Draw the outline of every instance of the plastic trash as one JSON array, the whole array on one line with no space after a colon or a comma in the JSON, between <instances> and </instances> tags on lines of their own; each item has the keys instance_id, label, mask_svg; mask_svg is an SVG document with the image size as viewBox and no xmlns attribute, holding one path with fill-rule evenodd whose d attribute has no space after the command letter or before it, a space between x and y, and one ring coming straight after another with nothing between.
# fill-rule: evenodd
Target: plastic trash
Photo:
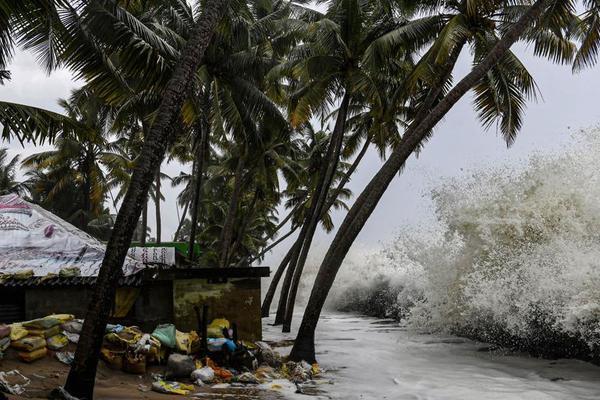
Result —
<instances>
[{"instance_id":1,"label":"plastic trash","mask_svg":"<svg viewBox=\"0 0 600 400\"><path fill-rule=\"evenodd\" d=\"M0 371L0 393L3 392L18 396L19 396L25 392L25 388L31 383L30 379L21 374L18 370L13 370L9 371ZM21 378L21 382L17 383L9 384L9 377L17 376ZM10 381L14 381L12 378Z\"/></svg>"},{"instance_id":2,"label":"plastic trash","mask_svg":"<svg viewBox=\"0 0 600 400\"><path fill-rule=\"evenodd\" d=\"M41 337L33 336L29 336L15 341L11 343L12 347L18 350L22 351L29 352L42 348L46 348L46 341Z\"/></svg>"},{"instance_id":3,"label":"plastic trash","mask_svg":"<svg viewBox=\"0 0 600 400\"><path fill-rule=\"evenodd\" d=\"M223 347L229 339L223 338L208 338L207 343L207 347L209 351L214 352L218 352L223 350Z\"/></svg>"},{"instance_id":4,"label":"plastic trash","mask_svg":"<svg viewBox=\"0 0 600 400\"><path fill-rule=\"evenodd\" d=\"M224 336L222 330L230 328L230 324L228 320L224 318L217 318L210 323L207 328L207 333L208 337L215 338L223 338Z\"/></svg>"},{"instance_id":5,"label":"plastic trash","mask_svg":"<svg viewBox=\"0 0 600 400\"><path fill-rule=\"evenodd\" d=\"M77 333L72 333L67 331L63 331L63 333L67 338L69 341L69 342L77 344L79 340L80 335Z\"/></svg>"},{"instance_id":6,"label":"plastic trash","mask_svg":"<svg viewBox=\"0 0 600 400\"><path fill-rule=\"evenodd\" d=\"M256 376L250 372L245 372L238 376L236 380L239 382L246 384L258 384L259 382Z\"/></svg>"},{"instance_id":7,"label":"plastic trash","mask_svg":"<svg viewBox=\"0 0 600 400\"><path fill-rule=\"evenodd\" d=\"M27 336L28 335L28 331L22 325L18 323L15 323L11 325L10 326L11 329L10 336L11 341L16 341Z\"/></svg>"},{"instance_id":8,"label":"plastic trash","mask_svg":"<svg viewBox=\"0 0 600 400\"><path fill-rule=\"evenodd\" d=\"M192 372L196 369L194 360L191 356L179 354L171 354L167 361L167 365L165 375L166 379L190 378Z\"/></svg>"},{"instance_id":9,"label":"plastic trash","mask_svg":"<svg viewBox=\"0 0 600 400\"><path fill-rule=\"evenodd\" d=\"M61 334L56 335L46 339L46 343L48 348L52 350L59 350L63 348L68 345L69 341L68 339L65 335Z\"/></svg>"},{"instance_id":10,"label":"plastic trash","mask_svg":"<svg viewBox=\"0 0 600 400\"><path fill-rule=\"evenodd\" d=\"M151 335L156 338L160 341L162 345L172 349L176 347L177 342L176 341L176 327L172 324L163 324L157 326Z\"/></svg>"},{"instance_id":11,"label":"plastic trash","mask_svg":"<svg viewBox=\"0 0 600 400\"><path fill-rule=\"evenodd\" d=\"M203 383L211 383L214 381L215 375L214 370L210 367L206 366L199 369L194 370L191 374L190 378L194 381L199 381Z\"/></svg>"},{"instance_id":12,"label":"plastic trash","mask_svg":"<svg viewBox=\"0 0 600 400\"><path fill-rule=\"evenodd\" d=\"M275 351L265 342L258 341L255 344L258 349L256 356L259 364L265 364L274 368L279 368L282 364L281 360L281 356Z\"/></svg>"},{"instance_id":13,"label":"plastic trash","mask_svg":"<svg viewBox=\"0 0 600 400\"><path fill-rule=\"evenodd\" d=\"M61 328L65 331L69 332L70 333L75 333L79 334L82 330L83 322L82 320L70 320L72 321L65 322L61 324Z\"/></svg>"},{"instance_id":14,"label":"plastic trash","mask_svg":"<svg viewBox=\"0 0 600 400\"><path fill-rule=\"evenodd\" d=\"M189 385L180 383L181 382L167 381L160 380L152 383L152 390L157 392L166 394L187 395L194 389L193 385Z\"/></svg>"},{"instance_id":15,"label":"plastic trash","mask_svg":"<svg viewBox=\"0 0 600 400\"><path fill-rule=\"evenodd\" d=\"M181 332L176 329L176 346L178 351L188 354L192 354L198 351L200 347L200 339L198 335L195 331L191 331L188 333Z\"/></svg>"},{"instance_id":16,"label":"plastic trash","mask_svg":"<svg viewBox=\"0 0 600 400\"><path fill-rule=\"evenodd\" d=\"M57 352L55 356L62 363L67 365L71 365L74 360L74 352Z\"/></svg>"},{"instance_id":17,"label":"plastic trash","mask_svg":"<svg viewBox=\"0 0 600 400\"><path fill-rule=\"evenodd\" d=\"M43 347L29 352L20 352L18 353L18 357L23 361L28 362L32 362L39 359L46 357L47 353L47 347Z\"/></svg>"}]
</instances>

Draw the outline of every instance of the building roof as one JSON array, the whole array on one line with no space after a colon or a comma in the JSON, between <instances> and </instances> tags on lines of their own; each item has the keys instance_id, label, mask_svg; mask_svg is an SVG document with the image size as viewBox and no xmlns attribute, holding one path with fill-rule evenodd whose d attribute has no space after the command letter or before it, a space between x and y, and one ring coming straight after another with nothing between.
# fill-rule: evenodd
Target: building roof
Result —
<instances>
[{"instance_id":1,"label":"building roof","mask_svg":"<svg viewBox=\"0 0 600 400\"><path fill-rule=\"evenodd\" d=\"M54 274L58 275L62 269L75 267L79 269L81 277L92 277L97 276L105 253L105 244L46 210L34 204L28 202L16 195L0 196L0 275L21 273L28 270L32 270L35 277L44 277ZM123 269L124 276L132 275L144 269L145 265L140 261L128 256L124 262Z\"/></svg>"}]
</instances>

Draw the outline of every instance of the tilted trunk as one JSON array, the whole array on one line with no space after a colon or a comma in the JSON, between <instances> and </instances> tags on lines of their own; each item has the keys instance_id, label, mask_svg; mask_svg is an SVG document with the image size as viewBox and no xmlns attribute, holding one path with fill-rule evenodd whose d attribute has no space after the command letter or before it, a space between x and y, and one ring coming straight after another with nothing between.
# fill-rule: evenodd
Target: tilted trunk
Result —
<instances>
[{"instance_id":1,"label":"tilted trunk","mask_svg":"<svg viewBox=\"0 0 600 400\"><path fill-rule=\"evenodd\" d=\"M176 230L173 236L173 241L177 242L179 239L179 234L184 222L186 218L189 207L190 201L187 201L184 206L180 220ZM195 161L192 169L195 170L196 164L195 166Z\"/></svg>"},{"instance_id":2,"label":"tilted trunk","mask_svg":"<svg viewBox=\"0 0 600 400\"><path fill-rule=\"evenodd\" d=\"M204 164L208 155L209 145L209 127L203 115L200 121L200 143L198 143L197 153L194 162L193 174L192 179L194 180L193 187L190 234L188 252L188 259L193 263L195 256L194 250L198 221L199 206L201 198L202 181L204 172Z\"/></svg>"},{"instance_id":3,"label":"tilted trunk","mask_svg":"<svg viewBox=\"0 0 600 400\"><path fill-rule=\"evenodd\" d=\"M254 214L255 209L258 196L258 189L256 189L253 194L253 196L249 206L247 208L243 213L242 218L242 222L240 227L236 233L236 239L231 247L230 256L231 260L243 243L244 236L248 225ZM244 264L244 257L239 257L241 258L238 263Z\"/></svg>"},{"instance_id":4,"label":"tilted trunk","mask_svg":"<svg viewBox=\"0 0 600 400\"><path fill-rule=\"evenodd\" d=\"M301 246L301 250L297 259L292 258L290 270L293 269L293 274L286 305L285 315L282 332L290 332L297 292L302 274L315 232L321 219L322 213L326 204L330 187L336 171L342 147L348 110L350 100L350 96L347 92L343 98L339 109L331 140L326 155L326 160L321 171L315 194L311 202L308 224L305 237Z\"/></svg>"},{"instance_id":5,"label":"tilted trunk","mask_svg":"<svg viewBox=\"0 0 600 400\"><path fill-rule=\"evenodd\" d=\"M278 285L285 270L288 265L296 246L294 244L288 251L281 262L276 271L271 281L267 292L262 304L261 309L261 317L267 317L269 316L271 304Z\"/></svg>"},{"instance_id":6,"label":"tilted trunk","mask_svg":"<svg viewBox=\"0 0 600 400\"><path fill-rule=\"evenodd\" d=\"M144 201L141 220L141 227L140 242L143 247L146 243L146 239L148 222L148 195L146 195L146 197Z\"/></svg>"},{"instance_id":7,"label":"tilted trunk","mask_svg":"<svg viewBox=\"0 0 600 400\"><path fill-rule=\"evenodd\" d=\"M303 223L301 230L296 240L290 249L292 253L289 264L287 268L280 292L274 325L281 325L284 323L286 312L287 298L288 298L294 271L292 261L298 258L301 248L303 242L307 232L308 224L305 217L305 223Z\"/></svg>"},{"instance_id":8,"label":"tilted trunk","mask_svg":"<svg viewBox=\"0 0 600 400\"><path fill-rule=\"evenodd\" d=\"M289 231L284 235L279 238L268 246L258 254L252 257L248 260L246 262L249 266L253 262L258 259L264 255L269 251L285 240L290 236L296 231L298 227L296 226ZM241 260L236 266L236 267L240 267L244 264L244 260Z\"/></svg>"},{"instance_id":9,"label":"tilted trunk","mask_svg":"<svg viewBox=\"0 0 600 400\"><path fill-rule=\"evenodd\" d=\"M234 225L237 213L239 200L243 183L244 157L240 154L234 177L234 186L229 205L220 240L221 244L220 267L228 267L231 254L231 247L234 230Z\"/></svg>"},{"instance_id":10,"label":"tilted trunk","mask_svg":"<svg viewBox=\"0 0 600 400\"><path fill-rule=\"evenodd\" d=\"M225 13L229 1L223 0L207 0L198 21L181 53L181 57L162 95L162 99L155 120L145 141L133 172L132 178L117 217L91 297L73 362L64 388L70 395L80 399L92 399L99 353L104 337L107 321L114 303L116 288L119 280L123 274L122 267L145 200L156 172L163 159L172 129L179 117L185 94L189 92L189 85L193 80L193 75L202 61L204 53L210 42L217 25Z\"/></svg>"},{"instance_id":11,"label":"tilted trunk","mask_svg":"<svg viewBox=\"0 0 600 400\"><path fill-rule=\"evenodd\" d=\"M367 138L361 150L354 160L351 166L346 172L338 184L336 188L329 197L328 201L322 212L322 216L326 214L333 206L337 198L348 182L362 160L368 149L370 144L370 140L371 139Z\"/></svg>"},{"instance_id":12,"label":"tilted trunk","mask_svg":"<svg viewBox=\"0 0 600 400\"><path fill-rule=\"evenodd\" d=\"M337 273L350 247L373 211L388 186L410 156L432 129L447 113L506 53L511 46L522 34L543 12L548 0L538 0L503 36L482 61L467 75L417 124L411 125L390 157L365 188L347 215L339 229L321 265L315 281L296 340L290 354L290 360L305 360L309 362L315 362L314 334L321 311Z\"/></svg>"},{"instance_id":13,"label":"tilted trunk","mask_svg":"<svg viewBox=\"0 0 600 400\"><path fill-rule=\"evenodd\" d=\"M161 200L161 177L160 166L156 176L155 189L156 187L155 200L155 205L156 227L156 243L161 244L161 233L162 229L161 218L161 208L160 204Z\"/></svg>"}]
</instances>

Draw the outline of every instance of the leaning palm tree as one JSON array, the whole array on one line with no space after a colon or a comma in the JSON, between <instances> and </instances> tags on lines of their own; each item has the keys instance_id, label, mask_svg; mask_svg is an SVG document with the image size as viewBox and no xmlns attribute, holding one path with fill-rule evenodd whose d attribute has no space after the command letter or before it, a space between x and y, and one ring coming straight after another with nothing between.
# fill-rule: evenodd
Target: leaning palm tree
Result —
<instances>
[{"instance_id":1,"label":"leaning palm tree","mask_svg":"<svg viewBox=\"0 0 600 400\"><path fill-rule=\"evenodd\" d=\"M457 6L458 16L449 20L447 27L465 21L459 35L453 35L451 44L440 54L447 54L441 66L446 72L439 75L422 100L400 142L395 147L389 158L360 195L342 223L321 265L290 357L295 360L315 361L314 333L321 310L339 268L351 245L373 211L388 186L411 154L420 148L435 126L463 95L474 87L476 94L476 105L485 124L499 120L500 129L508 143L512 142L521 124L521 115L523 107L523 95L531 94L534 87L531 79L522 66L509 50L513 43L523 37L536 41L536 51L565 59L572 57L572 46L567 45L547 51L552 41L563 44L559 29L545 30L544 22L552 24L558 21L569 20L570 9L562 7L565 2L549 0L538 0L530 7L514 6L505 2L479 1L461 3L451 2L431 2L434 12L443 12ZM446 85L461 48L467 41L471 42L475 51L475 67L445 95L441 89ZM444 44L437 40L431 48L439 47ZM383 48L388 43L379 43ZM428 61L429 69L434 66ZM441 10L437 9L441 5L445 7ZM539 35L539 30L547 33ZM539 19L543 13L545 18ZM389 37L382 40L390 41Z\"/></svg>"}]
</instances>

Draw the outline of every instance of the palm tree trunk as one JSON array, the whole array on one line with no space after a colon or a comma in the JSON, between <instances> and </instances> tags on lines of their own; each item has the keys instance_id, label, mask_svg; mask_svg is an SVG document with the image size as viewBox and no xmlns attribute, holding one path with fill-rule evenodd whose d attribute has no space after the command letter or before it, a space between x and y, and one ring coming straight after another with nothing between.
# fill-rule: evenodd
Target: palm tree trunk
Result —
<instances>
[{"instance_id":1,"label":"palm tree trunk","mask_svg":"<svg viewBox=\"0 0 600 400\"><path fill-rule=\"evenodd\" d=\"M229 261L231 254L231 243L232 243L235 219L237 214L239 200L241 192L243 180L244 156L240 155L234 176L234 186L229 205L221 236L221 246L220 267L225 267L229 266Z\"/></svg>"},{"instance_id":2,"label":"palm tree trunk","mask_svg":"<svg viewBox=\"0 0 600 400\"><path fill-rule=\"evenodd\" d=\"M261 309L261 317L267 317L269 316L271 304L278 285L283 273L286 269L296 247L295 243L288 251L281 262L276 271L271 281L267 292L262 304Z\"/></svg>"},{"instance_id":3,"label":"palm tree trunk","mask_svg":"<svg viewBox=\"0 0 600 400\"><path fill-rule=\"evenodd\" d=\"M308 223L309 213L305 218L300 232L291 249L292 253L280 293L274 324L275 326L283 324L285 320L287 301L294 272L294 260L298 260L302 245L306 236L308 228Z\"/></svg>"},{"instance_id":4,"label":"palm tree trunk","mask_svg":"<svg viewBox=\"0 0 600 400\"><path fill-rule=\"evenodd\" d=\"M290 332L295 302L300 280L312 242L317 227L327 200L328 193L336 171L342 147L348 110L350 100L350 96L347 92L343 98L337 115L336 122L326 156L326 160L321 171L315 194L311 202L311 206L306 234L301 246L301 250L297 260L293 258L290 264L293 268L293 275L285 309L285 315L282 332Z\"/></svg>"},{"instance_id":5,"label":"palm tree trunk","mask_svg":"<svg viewBox=\"0 0 600 400\"><path fill-rule=\"evenodd\" d=\"M159 167L156 175L155 186L156 190L155 197L155 205L156 227L156 243L159 244L161 243L161 233L162 229L161 218L161 204L160 206L161 198L161 172Z\"/></svg>"},{"instance_id":6,"label":"palm tree trunk","mask_svg":"<svg viewBox=\"0 0 600 400\"><path fill-rule=\"evenodd\" d=\"M329 196L329 200L322 212L322 216L328 212L335 203L339 195L346 185L362 160L368 149L370 144L370 140L371 139L367 138L361 150L354 160L351 166L346 172L331 195Z\"/></svg>"},{"instance_id":7,"label":"palm tree trunk","mask_svg":"<svg viewBox=\"0 0 600 400\"><path fill-rule=\"evenodd\" d=\"M208 156L209 144L209 127L204 115L203 115L198 123L200 132L200 142L198 145L197 153L194 161L193 174L192 179L194 179L193 190L190 235L189 239L188 258L191 262L194 262L195 254L194 250L195 244L198 221L199 206L200 202L204 169L204 163Z\"/></svg>"},{"instance_id":8,"label":"palm tree trunk","mask_svg":"<svg viewBox=\"0 0 600 400\"><path fill-rule=\"evenodd\" d=\"M144 203L142 213L140 240L141 245L143 246L146 244L146 240L148 221L148 196L147 194Z\"/></svg>"},{"instance_id":9,"label":"palm tree trunk","mask_svg":"<svg viewBox=\"0 0 600 400\"><path fill-rule=\"evenodd\" d=\"M380 200L389 184L398 173L406 161L421 144L423 140L435 126L460 99L501 59L516 40L520 37L530 24L535 23L550 0L538 0L503 36L481 62L467 75L420 121L416 121L408 128L399 145L395 148L390 157L362 192L342 223L322 263L316 278L297 337L289 358L295 360L315 361L314 334L321 311L340 266L352 244Z\"/></svg>"},{"instance_id":10,"label":"palm tree trunk","mask_svg":"<svg viewBox=\"0 0 600 400\"><path fill-rule=\"evenodd\" d=\"M293 228L284 235L272 243L263 250L258 254L252 257L247 261L248 265L251 265L251 263L258 259L282 242L294 233L298 228L298 226L296 226ZM244 259L243 261L242 259L236 266L237 267L241 267L243 264Z\"/></svg>"},{"instance_id":11,"label":"palm tree trunk","mask_svg":"<svg viewBox=\"0 0 600 400\"><path fill-rule=\"evenodd\" d=\"M255 209L258 196L258 189L256 189L253 194L252 200L251 201L245 212L243 212L242 221L239 228L236 233L236 238L232 246L231 245L230 259L233 259L240 246L242 245L247 226L251 219L254 214ZM241 255L238 263L244 263L245 258Z\"/></svg>"},{"instance_id":12,"label":"palm tree trunk","mask_svg":"<svg viewBox=\"0 0 600 400\"><path fill-rule=\"evenodd\" d=\"M185 202L185 203L181 218L177 227L176 231L173 236L173 241L177 242L179 237L179 233L185 221L189 207L190 202L189 201ZM195 170L195 163L194 161L193 170Z\"/></svg>"},{"instance_id":13,"label":"palm tree trunk","mask_svg":"<svg viewBox=\"0 0 600 400\"><path fill-rule=\"evenodd\" d=\"M156 118L144 143L140 156L135 165L131 181L116 220L90 301L73 362L64 388L70 395L82 400L92 399L99 353L102 344L109 315L114 303L116 287L123 274L122 268L138 220L146 197L157 169L163 159L172 131L172 127L180 116L180 111L198 66L202 63L205 50L209 45L217 25L224 14L229 1L225 0L207 0L200 16L185 46L162 95L161 103L156 114Z\"/></svg>"}]
</instances>

